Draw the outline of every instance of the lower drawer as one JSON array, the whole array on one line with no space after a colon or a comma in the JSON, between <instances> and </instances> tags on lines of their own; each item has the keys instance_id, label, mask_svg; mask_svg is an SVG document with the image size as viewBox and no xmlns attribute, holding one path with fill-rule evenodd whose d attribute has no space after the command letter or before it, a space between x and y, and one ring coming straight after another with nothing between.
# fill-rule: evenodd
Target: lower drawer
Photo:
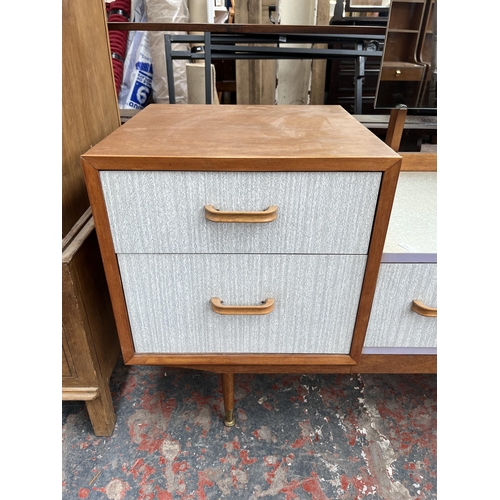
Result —
<instances>
[{"instance_id":1,"label":"lower drawer","mask_svg":"<svg viewBox=\"0 0 500 500\"><path fill-rule=\"evenodd\" d=\"M117 254L136 353L300 353L349 354L367 256L359 255L217 254ZM266 315L222 315L212 311L211 300L215 296L228 305L257 305L269 298L275 299L274 310Z\"/></svg>"},{"instance_id":2,"label":"lower drawer","mask_svg":"<svg viewBox=\"0 0 500 500\"><path fill-rule=\"evenodd\" d=\"M380 268L374 300L364 345L365 348L376 347L387 347L428 348L437 346L437 318L422 316L410 309L414 300L419 300L429 307L437 308L437 264L431 263L418 264L414 263L383 263Z\"/></svg>"}]
</instances>

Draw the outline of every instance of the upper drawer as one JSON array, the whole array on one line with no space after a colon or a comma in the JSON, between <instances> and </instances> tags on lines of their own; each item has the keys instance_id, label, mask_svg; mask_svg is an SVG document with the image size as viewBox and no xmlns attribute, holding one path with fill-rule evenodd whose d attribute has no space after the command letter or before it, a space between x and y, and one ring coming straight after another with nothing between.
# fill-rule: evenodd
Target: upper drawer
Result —
<instances>
[{"instance_id":1,"label":"upper drawer","mask_svg":"<svg viewBox=\"0 0 500 500\"><path fill-rule=\"evenodd\" d=\"M282 253L367 254L381 179L381 172L224 172L162 171L102 171L100 174L116 253ZM212 222L205 218L205 205L211 205L222 211L262 211L271 206L278 206L277 217L274 221L265 223L242 223Z\"/></svg>"}]
</instances>

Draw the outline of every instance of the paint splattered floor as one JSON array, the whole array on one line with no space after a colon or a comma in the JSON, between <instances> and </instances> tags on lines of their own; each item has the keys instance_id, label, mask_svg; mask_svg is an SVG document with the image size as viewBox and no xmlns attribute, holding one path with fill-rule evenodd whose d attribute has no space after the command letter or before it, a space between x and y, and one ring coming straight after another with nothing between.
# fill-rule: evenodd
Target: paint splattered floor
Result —
<instances>
[{"instance_id":1,"label":"paint splattered floor","mask_svg":"<svg viewBox=\"0 0 500 500\"><path fill-rule=\"evenodd\" d=\"M83 402L63 402L62 449L62 500L79 499L143 500L246 499L272 498L281 500L302 499L361 499L380 500L437 499L436 415L437 407L437 375L235 375L235 403L236 427L226 428L222 424L223 406L220 379L217 374L160 367L125 366L119 361L110 381L117 417L116 429L111 437L95 437Z\"/></svg>"}]
</instances>

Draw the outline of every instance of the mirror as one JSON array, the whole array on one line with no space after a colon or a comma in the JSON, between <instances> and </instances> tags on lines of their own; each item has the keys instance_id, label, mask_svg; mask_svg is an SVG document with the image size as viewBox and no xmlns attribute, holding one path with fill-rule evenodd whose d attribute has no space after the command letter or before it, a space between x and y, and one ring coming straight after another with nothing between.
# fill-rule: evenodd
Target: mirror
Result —
<instances>
[{"instance_id":1,"label":"mirror","mask_svg":"<svg viewBox=\"0 0 500 500\"><path fill-rule=\"evenodd\" d=\"M433 110L437 109L437 23L436 0L392 0L388 16L385 41L375 100L375 108L390 108L405 107L409 109L424 109Z\"/></svg>"}]
</instances>

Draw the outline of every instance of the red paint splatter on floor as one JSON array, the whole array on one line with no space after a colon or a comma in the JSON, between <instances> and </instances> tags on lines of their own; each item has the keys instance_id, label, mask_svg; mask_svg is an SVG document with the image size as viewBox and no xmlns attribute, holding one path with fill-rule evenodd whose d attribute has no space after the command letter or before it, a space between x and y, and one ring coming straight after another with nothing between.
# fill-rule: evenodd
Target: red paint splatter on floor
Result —
<instances>
[{"instance_id":1,"label":"red paint splatter on floor","mask_svg":"<svg viewBox=\"0 0 500 500\"><path fill-rule=\"evenodd\" d=\"M346 428L346 434L350 446L355 446L358 435L358 431L357 428L358 420L356 415L348 408L347 414L343 422Z\"/></svg>"},{"instance_id":2,"label":"red paint splatter on floor","mask_svg":"<svg viewBox=\"0 0 500 500\"><path fill-rule=\"evenodd\" d=\"M279 468L281 464L280 462L273 457L268 457L265 461L266 465L271 467L274 469L270 472L266 473L266 481L271 485L275 477L276 473ZM287 468L284 469L287 470Z\"/></svg>"},{"instance_id":3,"label":"red paint splatter on floor","mask_svg":"<svg viewBox=\"0 0 500 500\"><path fill-rule=\"evenodd\" d=\"M340 477L341 487L345 492L350 484L348 479L345 475L341 475Z\"/></svg>"},{"instance_id":4,"label":"red paint splatter on floor","mask_svg":"<svg viewBox=\"0 0 500 500\"><path fill-rule=\"evenodd\" d=\"M249 452L246 450L241 450L240 453L241 465L249 465L254 463L257 462L257 458L249 458L248 455Z\"/></svg>"},{"instance_id":5,"label":"red paint splatter on floor","mask_svg":"<svg viewBox=\"0 0 500 500\"><path fill-rule=\"evenodd\" d=\"M292 444L292 448L302 448L305 444L306 443L311 441L309 436L303 436L299 438Z\"/></svg>"},{"instance_id":6,"label":"red paint splatter on floor","mask_svg":"<svg viewBox=\"0 0 500 500\"><path fill-rule=\"evenodd\" d=\"M232 446L232 449L237 450L241 449L240 448L240 444L238 438L235 438L234 440L229 443L226 443L224 446L224 448L228 449L228 445Z\"/></svg>"},{"instance_id":7,"label":"red paint splatter on floor","mask_svg":"<svg viewBox=\"0 0 500 500\"><path fill-rule=\"evenodd\" d=\"M83 499L87 499L90 492L90 490L86 488L80 488L80 489L78 493L78 498Z\"/></svg>"},{"instance_id":8,"label":"red paint splatter on floor","mask_svg":"<svg viewBox=\"0 0 500 500\"><path fill-rule=\"evenodd\" d=\"M292 444L292 448L301 448L307 443L312 444L312 441L310 435L310 423L309 421L305 421L303 422L299 422L299 426L301 429L301 436Z\"/></svg>"},{"instance_id":9,"label":"red paint splatter on floor","mask_svg":"<svg viewBox=\"0 0 500 500\"><path fill-rule=\"evenodd\" d=\"M120 396L123 397L127 398L127 400L130 400L130 396L129 396L134 390L137 386L137 380L136 376L132 375L129 375L126 380L121 391Z\"/></svg>"},{"instance_id":10,"label":"red paint splatter on floor","mask_svg":"<svg viewBox=\"0 0 500 500\"><path fill-rule=\"evenodd\" d=\"M138 443L138 450L145 451L150 454L158 450L166 436L164 429L165 429L177 402L172 398L165 400L165 395L161 391L153 395L145 394L142 399L142 411L150 412L153 418L143 421L136 419L134 415L128 420L129 428L129 432L133 442Z\"/></svg>"},{"instance_id":11,"label":"red paint splatter on floor","mask_svg":"<svg viewBox=\"0 0 500 500\"><path fill-rule=\"evenodd\" d=\"M167 491L158 489L157 487L157 499L160 500L173 500L172 494Z\"/></svg>"},{"instance_id":12,"label":"red paint splatter on floor","mask_svg":"<svg viewBox=\"0 0 500 500\"><path fill-rule=\"evenodd\" d=\"M301 487L307 494L308 492L311 496L311 500L331 500L323 492L319 483L319 479L316 473L312 472L310 477L302 480L291 480L290 483L283 487L280 491L280 493L284 493L286 496L286 500L291 500L299 497L293 492Z\"/></svg>"},{"instance_id":13,"label":"red paint splatter on floor","mask_svg":"<svg viewBox=\"0 0 500 500\"><path fill-rule=\"evenodd\" d=\"M189 470L189 466L188 462L184 461L180 462L176 461L172 464L172 472L173 470L174 474L178 474L180 472L185 472Z\"/></svg>"},{"instance_id":14,"label":"red paint splatter on floor","mask_svg":"<svg viewBox=\"0 0 500 500\"><path fill-rule=\"evenodd\" d=\"M214 484L214 482L209 479L206 472L204 471L199 471L198 474L198 488L197 493L198 497L196 497L200 500L206 500L207 498L205 492L205 487L211 488Z\"/></svg>"},{"instance_id":15,"label":"red paint splatter on floor","mask_svg":"<svg viewBox=\"0 0 500 500\"><path fill-rule=\"evenodd\" d=\"M145 463L143 458L137 460L129 472L133 475L134 480L137 480L138 476L142 474L142 475L139 485L144 488L148 482L148 478L153 475L156 471L156 469Z\"/></svg>"},{"instance_id":16,"label":"red paint splatter on floor","mask_svg":"<svg viewBox=\"0 0 500 500\"><path fill-rule=\"evenodd\" d=\"M323 492L321 488L319 483L319 479L316 473L312 472L310 478L303 480L302 485L303 490L308 493L311 494L312 500L329 500L327 496Z\"/></svg>"},{"instance_id":17,"label":"red paint splatter on floor","mask_svg":"<svg viewBox=\"0 0 500 500\"><path fill-rule=\"evenodd\" d=\"M293 402L304 402L305 398L308 396L309 392L304 386L300 385L299 384L296 391L296 395L290 397L290 401Z\"/></svg>"},{"instance_id":18,"label":"red paint splatter on floor","mask_svg":"<svg viewBox=\"0 0 500 500\"><path fill-rule=\"evenodd\" d=\"M322 387L319 391L320 396L325 404L331 404L336 405L340 401L345 400L346 394L344 390L340 388L336 387L327 387L329 388Z\"/></svg>"}]
</instances>

